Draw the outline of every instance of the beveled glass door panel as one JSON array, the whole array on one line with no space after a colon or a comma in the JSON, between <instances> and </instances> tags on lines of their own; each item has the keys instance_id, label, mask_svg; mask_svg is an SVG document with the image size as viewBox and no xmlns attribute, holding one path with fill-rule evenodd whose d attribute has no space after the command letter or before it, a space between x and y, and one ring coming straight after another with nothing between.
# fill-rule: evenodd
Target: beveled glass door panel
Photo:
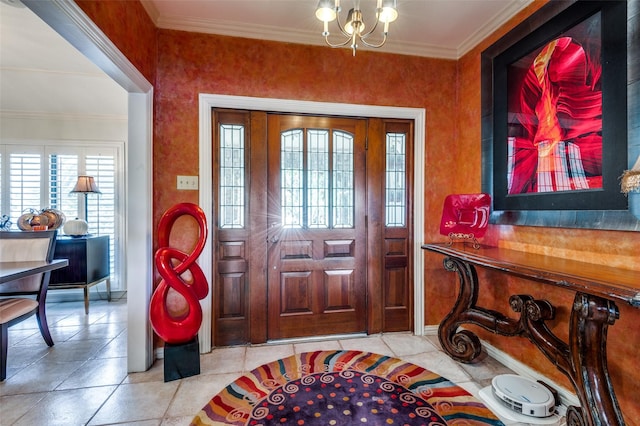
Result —
<instances>
[{"instance_id":1,"label":"beveled glass door panel","mask_svg":"<svg viewBox=\"0 0 640 426\"><path fill-rule=\"evenodd\" d=\"M304 336L366 332L366 261L365 146L366 120L274 115L269 115L268 120L269 137L268 150L269 235L268 263L268 339L278 339Z\"/></svg>"}]
</instances>

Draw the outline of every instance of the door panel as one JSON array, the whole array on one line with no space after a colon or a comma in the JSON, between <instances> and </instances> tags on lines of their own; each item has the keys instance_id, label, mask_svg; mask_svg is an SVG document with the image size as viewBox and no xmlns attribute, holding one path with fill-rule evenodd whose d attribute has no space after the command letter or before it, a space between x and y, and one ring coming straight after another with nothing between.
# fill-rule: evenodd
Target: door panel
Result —
<instances>
[{"instance_id":1,"label":"door panel","mask_svg":"<svg viewBox=\"0 0 640 426\"><path fill-rule=\"evenodd\" d=\"M384 203L383 253L384 257L383 292L383 331L387 332L412 330L413 322L413 299L412 294L413 272L411 248L413 244L413 215L412 192L413 160L411 154L413 150L413 129L410 122L388 120L384 122L385 148L385 193L382 199Z\"/></svg>"},{"instance_id":2,"label":"door panel","mask_svg":"<svg viewBox=\"0 0 640 426\"><path fill-rule=\"evenodd\" d=\"M218 110L213 113L213 130L215 145L213 149L214 179L216 189L214 193L214 231L211 236L215 239L213 297L213 341L215 346L222 346L264 341L266 334L266 307L264 303L266 291L265 269L266 247L266 215L255 212L266 212L266 113Z\"/></svg>"},{"instance_id":3,"label":"door panel","mask_svg":"<svg viewBox=\"0 0 640 426\"><path fill-rule=\"evenodd\" d=\"M268 322L268 339L278 339L304 336L366 332L366 259L365 148L366 120L361 120L271 115L268 119L269 139L268 164L269 219L271 223L268 252Z\"/></svg>"}]
</instances>

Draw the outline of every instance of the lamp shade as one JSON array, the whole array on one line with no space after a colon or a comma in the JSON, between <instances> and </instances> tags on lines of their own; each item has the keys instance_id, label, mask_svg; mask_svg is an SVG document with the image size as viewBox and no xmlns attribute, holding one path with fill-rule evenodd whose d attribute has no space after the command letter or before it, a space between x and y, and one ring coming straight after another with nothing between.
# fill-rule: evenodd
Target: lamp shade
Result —
<instances>
[{"instance_id":1,"label":"lamp shade","mask_svg":"<svg viewBox=\"0 0 640 426\"><path fill-rule=\"evenodd\" d=\"M316 17L320 20L324 22L330 22L336 19L337 16L334 2L331 0L320 0L316 10Z\"/></svg>"},{"instance_id":2,"label":"lamp shade","mask_svg":"<svg viewBox=\"0 0 640 426\"><path fill-rule=\"evenodd\" d=\"M392 22L396 20L398 16L397 7L397 0L383 0L381 6L381 11L379 17L380 21L384 23L388 23Z\"/></svg>"},{"instance_id":3,"label":"lamp shade","mask_svg":"<svg viewBox=\"0 0 640 426\"><path fill-rule=\"evenodd\" d=\"M96 193L100 194L102 192L98 188L92 176L80 175L78 178L76 185L70 193Z\"/></svg>"}]
</instances>

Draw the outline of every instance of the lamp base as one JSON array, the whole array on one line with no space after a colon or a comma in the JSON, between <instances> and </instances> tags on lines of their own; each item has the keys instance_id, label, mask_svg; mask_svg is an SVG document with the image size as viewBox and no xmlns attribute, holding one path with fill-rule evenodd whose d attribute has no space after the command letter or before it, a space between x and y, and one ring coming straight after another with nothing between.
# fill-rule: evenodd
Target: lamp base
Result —
<instances>
[{"instance_id":1,"label":"lamp base","mask_svg":"<svg viewBox=\"0 0 640 426\"><path fill-rule=\"evenodd\" d=\"M165 343L164 350L164 382L167 382L200 374L200 360L198 335L196 335L191 341L179 344L175 344Z\"/></svg>"}]
</instances>

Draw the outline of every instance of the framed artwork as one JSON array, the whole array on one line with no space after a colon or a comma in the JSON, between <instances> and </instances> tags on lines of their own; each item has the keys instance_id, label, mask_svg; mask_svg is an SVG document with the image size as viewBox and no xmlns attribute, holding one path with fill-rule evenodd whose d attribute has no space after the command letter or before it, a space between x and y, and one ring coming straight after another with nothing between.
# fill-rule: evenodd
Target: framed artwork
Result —
<instances>
[{"instance_id":1,"label":"framed artwork","mask_svg":"<svg viewBox=\"0 0 640 426\"><path fill-rule=\"evenodd\" d=\"M628 200L620 189L620 176L628 167L627 126L627 1L576 1L572 2L550 2L482 53L483 192L491 193L493 204L492 223L569 227L640 230L639 221L628 212Z\"/></svg>"}]
</instances>

